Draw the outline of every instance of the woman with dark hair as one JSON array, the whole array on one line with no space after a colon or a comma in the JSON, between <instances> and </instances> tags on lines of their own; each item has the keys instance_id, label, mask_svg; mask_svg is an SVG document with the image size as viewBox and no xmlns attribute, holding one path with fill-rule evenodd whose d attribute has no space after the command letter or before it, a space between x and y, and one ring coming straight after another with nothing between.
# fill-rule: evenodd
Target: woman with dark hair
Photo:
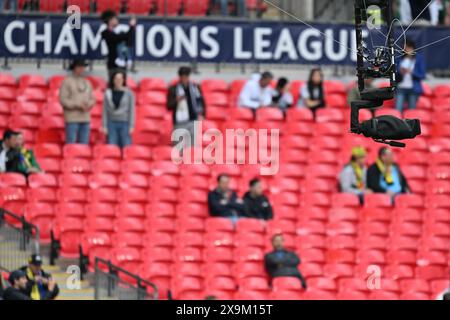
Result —
<instances>
[{"instance_id":1,"label":"woman with dark hair","mask_svg":"<svg viewBox=\"0 0 450 320\"><path fill-rule=\"evenodd\" d=\"M398 64L397 62L397 71L398 87L396 101L396 109L401 112L403 112L405 101L410 109L415 109L419 98L423 93L422 81L426 76L426 68L424 59L422 55L415 53L416 46L414 42L410 40L407 40L404 50L404 55Z\"/></svg>"},{"instance_id":2,"label":"woman with dark hair","mask_svg":"<svg viewBox=\"0 0 450 320\"><path fill-rule=\"evenodd\" d=\"M323 84L323 75L321 69L317 68L311 70L308 82L302 86L300 93L301 98L299 102L299 106L308 108L313 111L314 117L317 109L325 107L325 102Z\"/></svg>"},{"instance_id":3,"label":"woman with dark hair","mask_svg":"<svg viewBox=\"0 0 450 320\"><path fill-rule=\"evenodd\" d=\"M277 83L276 87L273 91L272 98L272 106L280 109L284 111L292 106L293 102L293 98L290 92L290 87L288 79L284 78L280 78Z\"/></svg>"},{"instance_id":4,"label":"woman with dark hair","mask_svg":"<svg viewBox=\"0 0 450 320\"><path fill-rule=\"evenodd\" d=\"M131 135L134 130L135 124L135 98L133 92L125 86L125 71L116 71L112 76L110 80L110 87L105 92L103 110L103 129L108 138L108 144L113 144L118 146L121 148L131 144Z\"/></svg>"}]
</instances>

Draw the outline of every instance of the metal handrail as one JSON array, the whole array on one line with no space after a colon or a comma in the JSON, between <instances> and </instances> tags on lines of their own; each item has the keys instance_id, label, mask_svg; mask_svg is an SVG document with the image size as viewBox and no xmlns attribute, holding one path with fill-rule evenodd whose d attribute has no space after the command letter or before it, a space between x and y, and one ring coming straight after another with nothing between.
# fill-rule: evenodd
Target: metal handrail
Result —
<instances>
[{"instance_id":1,"label":"metal handrail","mask_svg":"<svg viewBox=\"0 0 450 320\"><path fill-rule=\"evenodd\" d=\"M158 287L153 283L140 277L137 275L131 272L113 264L111 261L107 260L97 257L95 257L95 275L100 269L99 265L104 265L108 267L109 274L119 277L119 272L135 280L137 284L137 288L135 289L142 290L146 290L150 286L154 291L152 295L152 299L157 300L158 298ZM97 286L95 286L95 291L97 292ZM130 286L134 286L131 283ZM139 295L139 290L138 293ZM97 293L96 295L97 298Z\"/></svg>"}]
</instances>

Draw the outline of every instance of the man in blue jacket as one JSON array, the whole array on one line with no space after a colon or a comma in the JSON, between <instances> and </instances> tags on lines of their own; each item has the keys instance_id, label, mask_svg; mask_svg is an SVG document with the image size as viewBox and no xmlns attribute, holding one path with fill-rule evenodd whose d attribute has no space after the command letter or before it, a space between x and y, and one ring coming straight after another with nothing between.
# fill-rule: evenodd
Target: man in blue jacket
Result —
<instances>
[{"instance_id":1,"label":"man in blue jacket","mask_svg":"<svg viewBox=\"0 0 450 320\"><path fill-rule=\"evenodd\" d=\"M414 42L408 39L404 48L405 54L397 64L397 77L398 85L396 101L396 109L401 112L403 112L405 101L408 105L409 109L415 109L419 98L423 93L422 80L426 79L426 70L425 61L423 56L415 52L416 46Z\"/></svg>"}]
</instances>

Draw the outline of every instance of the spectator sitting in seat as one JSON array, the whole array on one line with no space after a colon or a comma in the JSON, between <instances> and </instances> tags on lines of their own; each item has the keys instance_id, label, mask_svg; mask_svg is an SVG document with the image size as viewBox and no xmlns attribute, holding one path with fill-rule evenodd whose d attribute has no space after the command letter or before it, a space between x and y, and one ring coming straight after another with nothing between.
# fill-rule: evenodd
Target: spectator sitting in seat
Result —
<instances>
[{"instance_id":1,"label":"spectator sitting in seat","mask_svg":"<svg viewBox=\"0 0 450 320\"><path fill-rule=\"evenodd\" d=\"M195 129L194 122L198 120L202 120L205 115L205 108L206 106L202 92L199 86L190 80L191 68L187 67L181 67L178 72L179 77L179 81L168 89L167 105L167 109L173 111L173 117L174 131L178 129L183 129L189 131L189 136L183 136L183 144L186 148L195 144Z\"/></svg>"},{"instance_id":2,"label":"spectator sitting in seat","mask_svg":"<svg viewBox=\"0 0 450 320\"><path fill-rule=\"evenodd\" d=\"M401 171L399 166L394 162L394 155L392 150L387 147L382 147L379 151L378 158L375 163L368 168L367 173L367 187L377 193L386 193L392 196L402 193L409 193L410 189L406 179Z\"/></svg>"},{"instance_id":3,"label":"spectator sitting in seat","mask_svg":"<svg viewBox=\"0 0 450 320\"><path fill-rule=\"evenodd\" d=\"M69 144L75 143L88 144L90 135L90 112L95 104L95 99L91 84L83 75L85 70L86 64L84 60L76 59L71 64L70 69L73 73L62 82L59 94L59 99L64 111L66 138L66 143Z\"/></svg>"},{"instance_id":4,"label":"spectator sitting in seat","mask_svg":"<svg viewBox=\"0 0 450 320\"><path fill-rule=\"evenodd\" d=\"M214 217L224 217L231 218L234 223L241 217L245 216L245 209L242 200L238 198L236 192L230 189L229 185L230 181L230 177L225 174L220 174L217 179L218 184L217 188L209 192L208 197L208 204L210 215Z\"/></svg>"},{"instance_id":5,"label":"spectator sitting in seat","mask_svg":"<svg viewBox=\"0 0 450 320\"><path fill-rule=\"evenodd\" d=\"M22 133L17 134L18 146L20 153L20 159L19 170L26 175L43 172L39 165L35 157L33 150L25 148L24 143L24 138Z\"/></svg>"},{"instance_id":6,"label":"spectator sitting in seat","mask_svg":"<svg viewBox=\"0 0 450 320\"><path fill-rule=\"evenodd\" d=\"M236 15L240 17L246 17L247 15L247 7L246 0L213 0L213 6L217 6L217 4L220 4L221 15L225 17L229 16L229 4L230 2L234 4L236 8Z\"/></svg>"},{"instance_id":7,"label":"spectator sitting in seat","mask_svg":"<svg viewBox=\"0 0 450 320\"><path fill-rule=\"evenodd\" d=\"M295 277L299 279L304 290L308 287L305 279L298 269L298 266L301 262L299 257L295 252L289 251L284 248L284 240L282 234L275 234L272 238L273 251L265 255L264 262L265 260L265 268L270 278L271 282L273 278L280 277Z\"/></svg>"},{"instance_id":8,"label":"spectator sitting in seat","mask_svg":"<svg viewBox=\"0 0 450 320\"><path fill-rule=\"evenodd\" d=\"M51 275L42 270L42 258L39 254L34 254L30 257L28 266L25 266L20 269L27 276L28 282L26 287L26 291L32 300L52 300L56 298L59 293L59 288L54 279L52 279Z\"/></svg>"},{"instance_id":9,"label":"spectator sitting in seat","mask_svg":"<svg viewBox=\"0 0 450 320\"><path fill-rule=\"evenodd\" d=\"M354 147L352 150L351 160L343 169L340 174L339 181L340 187L340 191L344 193L352 193L358 195L362 199L364 194L373 192L369 189L367 189L366 178L367 172L367 168L365 163L366 157L366 150L362 147Z\"/></svg>"},{"instance_id":10,"label":"spectator sitting in seat","mask_svg":"<svg viewBox=\"0 0 450 320\"><path fill-rule=\"evenodd\" d=\"M284 78L280 78L277 83L275 90L273 90L272 97L272 106L277 107L283 111L285 111L293 105L293 97L291 93L290 92L290 87L288 79Z\"/></svg>"},{"instance_id":11,"label":"spectator sitting in seat","mask_svg":"<svg viewBox=\"0 0 450 320\"><path fill-rule=\"evenodd\" d=\"M9 129L4 132L2 141L0 141L0 173L9 172L13 172L20 173L20 153L18 147L18 133Z\"/></svg>"},{"instance_id":12,"label":"spectator sitting in seat","mask_svg":"<svg viewBox=\"0 0 450 320\"><path fill-rule=\"evenodd\" d=\"M133 92L126 87L125 78L125 73L119 70L112 74L110 81L110 87L105 91L103 107L103 129L108 138L108 144L118 145L121 148L131 144L131 134L133 133L135 125L135 100Z\"/></svg>"},{"instance_id":13,"label":"spectator sitting in seat","mask_svg":"<svg viewBox=\"0 0 450 320\"><path fill-rule=\"evenodd\" d=\"M238 104L241 107L249 108L255 110L262 107L267 107L272 105L272 89L270 88L270 84L273 79L273 74L269 72L265 72L260 75L258 74L253 75L251 80L247 82L240 93L239 97Z\"/></svg>"},{"instance_id":14,"label":"spectator sitting in seat","mask_svg":"<svg viewBox=\"0 0 450 320\"><path fill-rule=\"evenodd\" d=\"M8 279L10 286L5 289L3 293L3 300L30 300L30 298L26 291L27 287L27 278L24 272L20 270L16 270L11 272Z\"/></svg>"},{"instance_id":15,"label":"spectator sitting in seat","mask_svg":"<svg viewBox=\"0 0 450 320\"><path fill-rule=\"evenodd\" d=\"M131 48L135 32L136 22L137 24L136 18L132 17L129 22L129 29L127 32L117 33L115 29L119 25L119 21L115 12L111 10L106 10L101 15L101 20L108 26L101 34L103 40L105 40L108 50L108 57L107 66L109 79L117 69L125 70L132 65Z\"/></svg>"},{"instance_id":16,"label":"spectator sitting in seat","mask_svg":"<svg viewBox=\"0 0 450 320\"><path fill-rule=\"evenodd\" d=\"M313 113L315 118L317 110L326 106L325 99L323 84L323 75L321 69L316 68L311 70L308 82L301 87L300 91L300 95L299 106L309 108Z\"/></svg>"},{"instance_id":17,"label":"spectator sitting in seat","mask_svg":"<svg viewBox=\"0 0 450 320\"><path fill-rule=\"evenodd\" d=\"M256 178L251 180L249 184L250 190L246 192L243 199L244 201L245 211L246 217L260 219L265 220L269 220L273 218L273 213L271 205L267 197L263 193L262 182Z\"/></svg>"},{"instance_id":18,"label":"spectator sitting in seat","mask_svg":"<svg viewBox=\"0 0 450 320\"><path fill-rule=\"evenodd\" d=\"M426 77L426 70L424 57L419 53L415 53L416 45L412 40L407 40L404 50L405 54L397 65L398 70L397 71L398 87L396 99L396 109L401 112L403 112L405 102L407 102L409 110L415 109L419 98L423 93L422 79L423 81Z\"/></svg>"}]
</instances>

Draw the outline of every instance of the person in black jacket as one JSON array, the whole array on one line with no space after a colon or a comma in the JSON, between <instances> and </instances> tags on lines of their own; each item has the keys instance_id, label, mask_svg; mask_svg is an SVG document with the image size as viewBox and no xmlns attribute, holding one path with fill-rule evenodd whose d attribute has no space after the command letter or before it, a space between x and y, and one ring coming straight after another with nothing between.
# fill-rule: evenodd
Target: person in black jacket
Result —
<instances>
[{"instance_id":1,"label":"person in black jacket","mask_svg":"<svg viewBox=\"0 0 450 320\"><path fill-rule=\"evenodd\" d=\"M124 60L122 51L125 47L129 48L132 44L134 35L135 34L136 20L134 17L130 19L129 24L129 28L128 32L116 33L114 29L118 26L119 22L117 15L113 10L107 10L102 13L101 18L104 23L106 23L107 27L101 34L102 38L106 42L108 49L107 70L108 68L109 78L111 78L113 74L117 69L126 70L126 63L124 66L120 61Z\"/></svg>"},{"instance_id":2,"label":"person in black jacket","mask_svg":"<svg viewBox=\"0 0 450 320\"><path fill-rule=\"evenodd\" d=\"M203 95L200 86L190 80L191 68L189 67L180 67L178 71L179 81L173 85L169 87L167 98L167 109L173 112L173 131L179 129L189 133L189 137L187 134L183 135L183 146L188 147L195 144L196 140L195 135L195 121L204 119L206 107Z\"/></svg>"},{"instance_id":3,"label":"person in black jacket","mask_svg":"<svg viewBox=\"0 0 450 320\"><path fill-rule=\"evenodd\" d=\"M226 174L222 174L217 177L218 184L217 188L209 192L208 197L208 204L210 215L214 217L226 217L230 218L236 222L239 217L243 217L245 213L244 205L242 200L238 198L236 192L230 189L229 185L230 181L230 177Z\"/></svg>"},{"instance_id":4,"label":"person in black jacket","mask_svg":"<svg viewBox=\"0 0 450 320\"><path fill-rule=\"evenodd\" d=\"M367 187L375 193L386 193L392 196L402 193L409 193L410 191L407 181L400 168L395 162L393 151L387 147L382 147L379 151L378 158L375 163L368 168L367 175Z\"/></svg>"},{"instance_id":5,"label":"person in black jacket","mask_svg":"<svg viewBox=\"0 0 450 320\"><path fill-rule=\"evenodd\" d=\"M59 293L59 288L54 279L52 279L51 275L42 270L42 258L39 254L34 254L30 257L28 266L23 266L20 270L24 272L28 280L26 288L26 291L32 300L52 300L56 298Z\"/></svg>"},{"instance_id":6,"label":"person in black jacket","mask_svg":"<svg viewBox=\"0 0 450 320\"><path fill-rule=\"evenodd\" d=\"M0 141L0 173L7 172L12 172L21 173L20 168L20 154L18 142L18 134L20 133L8 129L4 132L3 136L3 140Z\"/></svg>"},{"instance_id":7,"label":"person in black jacket","mask_svg":"<svg viewBox=\"0 0 450 320\"><path fill-rule=\"evenodd\" d=\"M24 272L20 270L16 270L11 272L9 276L8 280L11 286L5 289L3 293L3 300L31 300L29 296L26 291L28 281L26 276Z\"/></svg>"},{"instance_id":8,"label":"person in black jacket","mask_svg":"<svg viewBox=\"0 0 450 320\"><path fill-rule=\"evenodd\" d=\"M264 261L265 263L265 268L270 278L271 282L273 278L280 277L295 277L299 279L301 283L303 289L307 289L307 284L305 279L298 269L298 266L301 262L299 257L295 252L289 251L284 248L284 240L282 234L275 234L272 238L273 251L265 255Z\"/></svg>"},{"instance_id":9,"label":"person in black jacket","mask_svg":"<svg viewBox=\"0 0 450 320\"><path fill-rule=\"evenodd\" d=\"M263 193L263 189L261 181L256 178L250 181L249 186L250 187L249 191L245 193L243 200L244 200L245 212L246 217L260 219L265 220L269 220L273 218L273 212L272 207L267 197Z\"/></svg>"}]
</instances>

